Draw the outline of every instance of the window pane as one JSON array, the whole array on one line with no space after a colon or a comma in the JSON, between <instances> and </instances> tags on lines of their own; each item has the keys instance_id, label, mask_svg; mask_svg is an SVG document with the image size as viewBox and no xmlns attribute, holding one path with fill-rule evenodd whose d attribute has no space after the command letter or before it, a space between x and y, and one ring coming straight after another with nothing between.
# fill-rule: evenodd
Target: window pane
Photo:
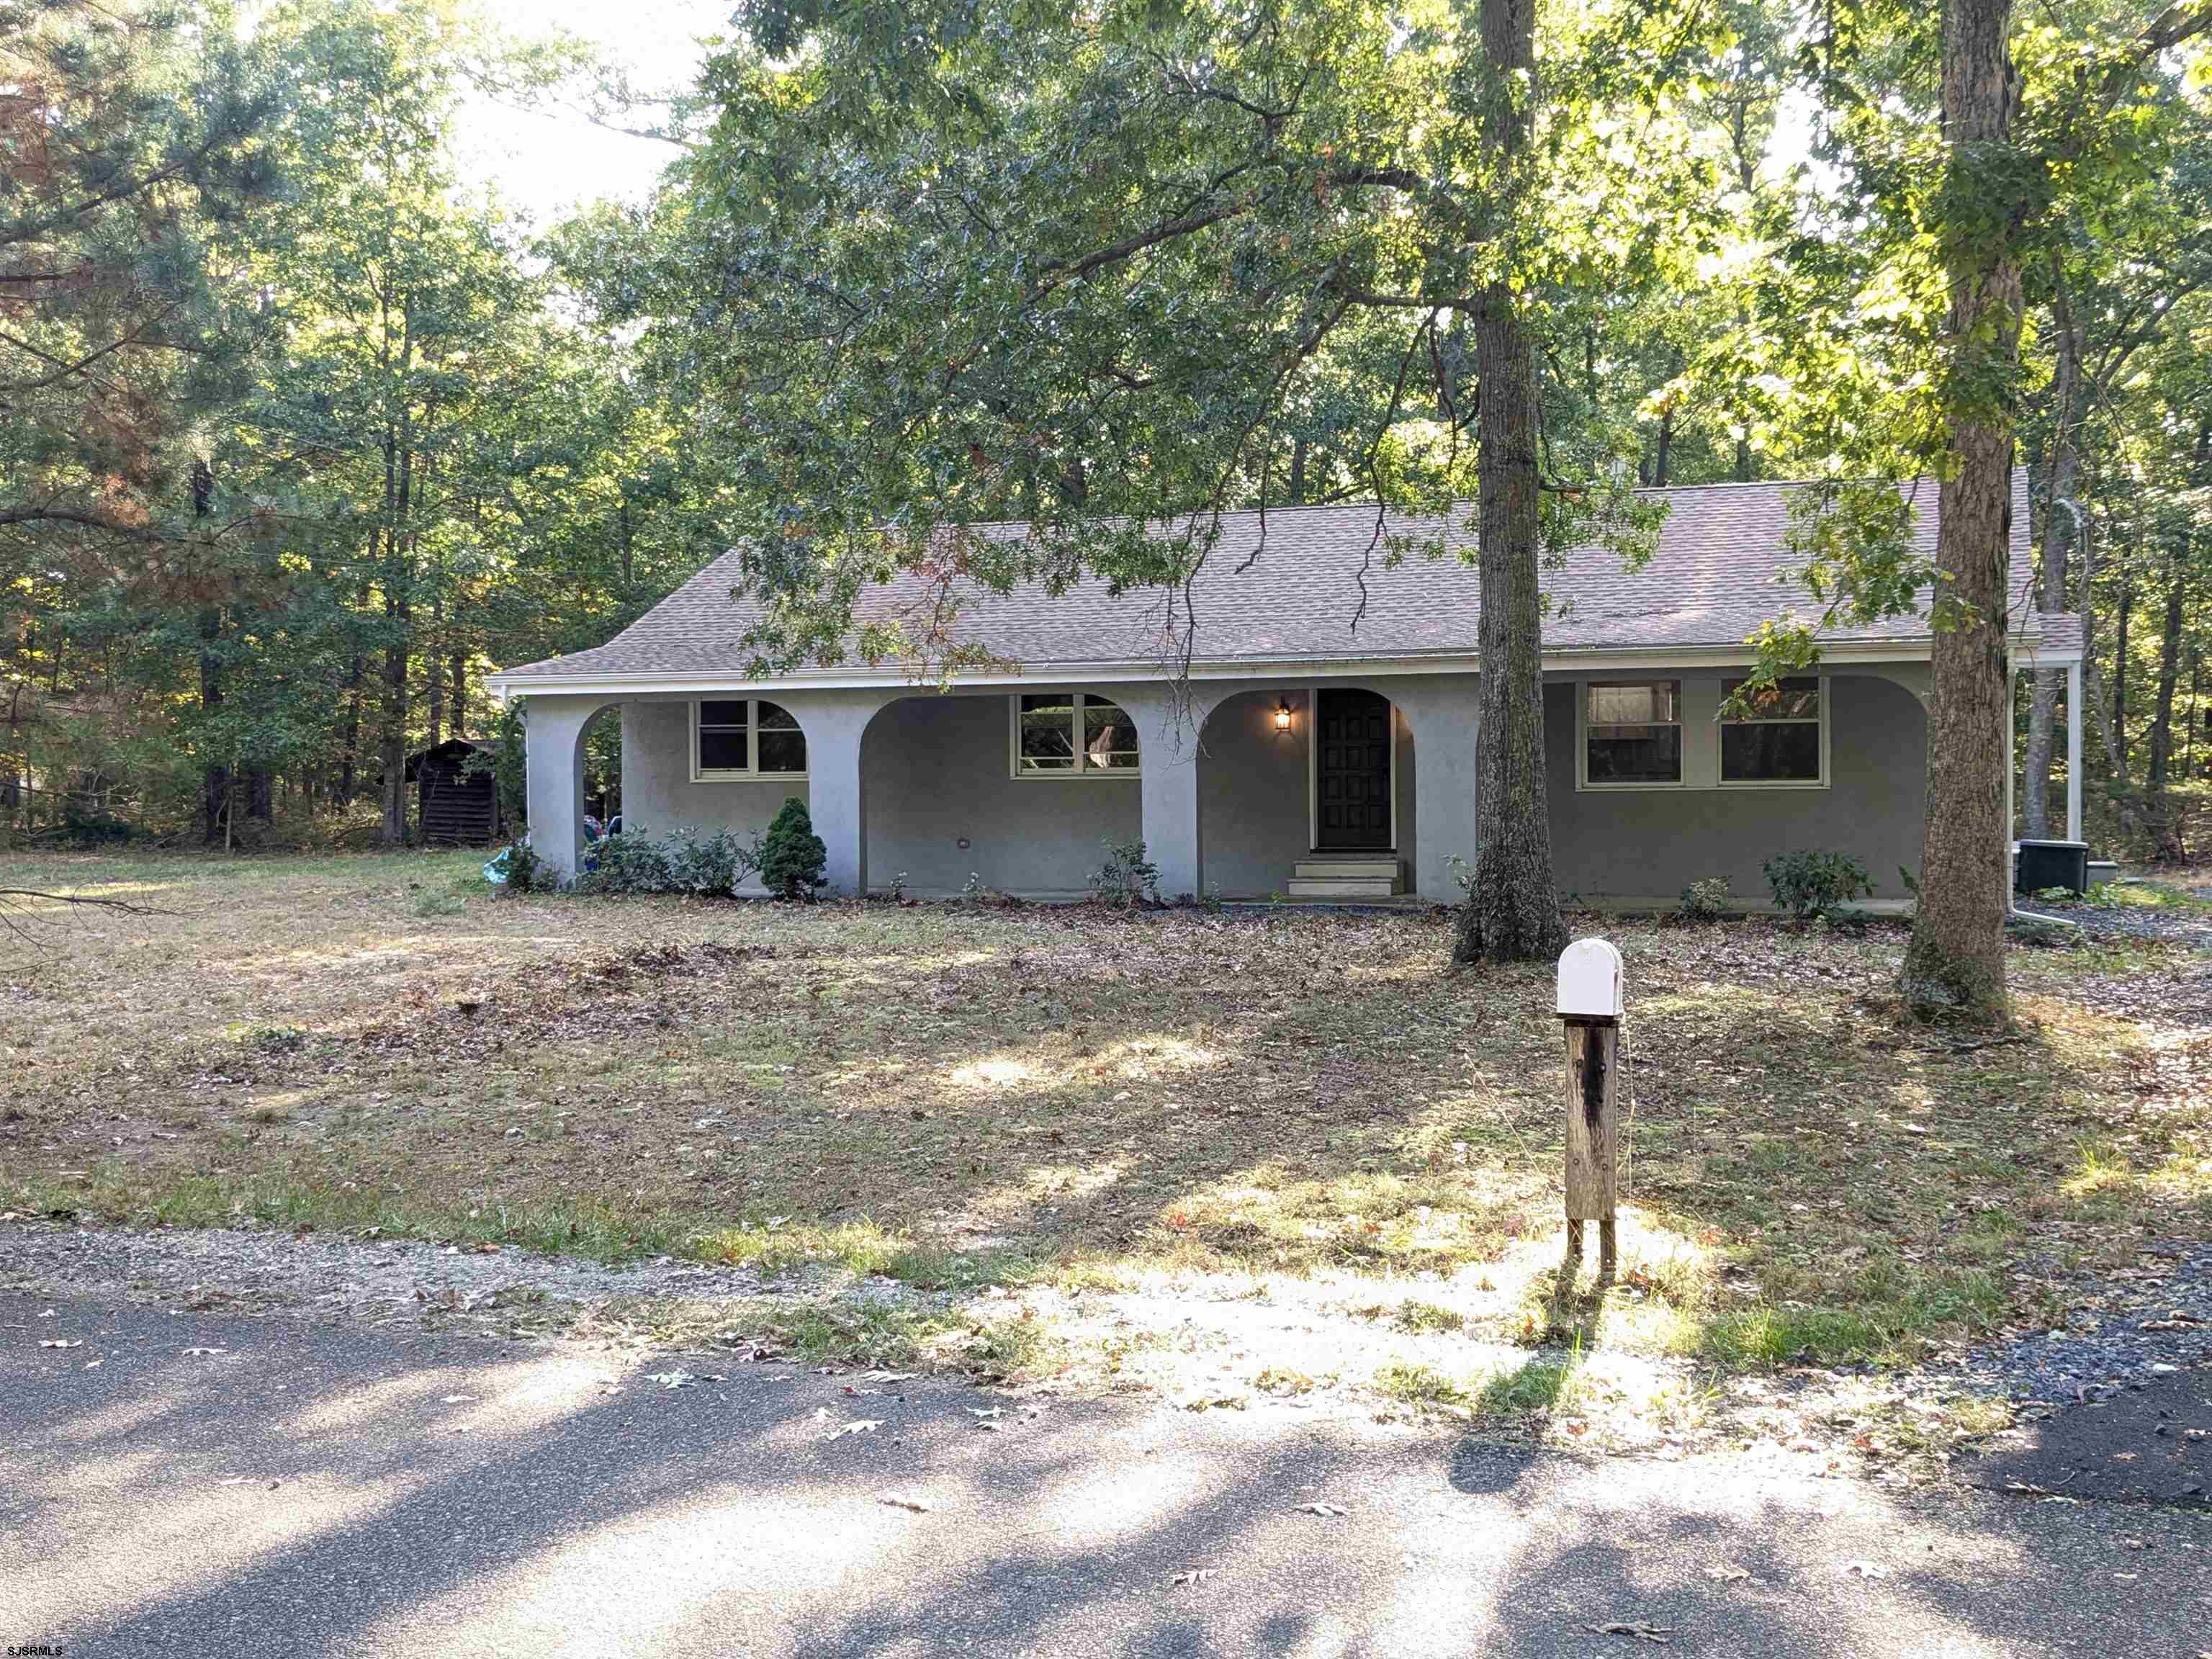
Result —
<instances>
[{"instance_id":1,"label":"window pane","mask_svg":"<svg viewBox=\"0 0 2212 1659\"><path fill-rule=\"evenodd\" d=\"M1659 725L1677 721L1676 683L1667 681L1630 684L1591 684L1588 689L1589 701L1587 719L1589 726Z\"/></svg>"},{"instance_id":2,"label":"window pane","mask_svg":"<svg viewBox=\"0 0 2212 1659\"><path fill-rule=\"evenodd\" d=\"M805 752L804 734L794 727L788 729L771 728L768 722L764 706L758 742L758 767L762 773L803 773L805 769Z\"/></svg>"},{"instance_id":3,"label":"window pane","mask_svg":"<svg viewBox=\"0 0 2212 1659\"><path fill-rule=\"evenodd\" d=\"M747 734L744 729L709 729L702 726L699 737L699 764L702 771L730 770L743 771L748 767Z\"/></svg>"},{"instance_id":4,"label":"window pane","mask_svg":"<svg viewBox=\"0 0 2212 1659\"><path fill-rule=\"evenodd\" d=\"M1019 750L1021 769L1032 771L1064 771L1074 769L1076 759L1073 740L1074 712L1072 694L1024 694L1020 702Z\"/></svg>"},{"instance_id":5,"label":"window pane","mask_svg":"<svg viewBox=\"0 0 2212 1659\"><path fill-rule=\"evenodd\" d=\"M1817 678L1786 678L1752 694L1750 712L1731 719L1765 721L1770 720L1817 720L1819 716L1820 683ZM1723 706L1737 691L1743 681L1723 681Z\"/></svg>"},{"instance_id":6,"label":"window pane","mask_svg":"<svg viewBox=\"0 0 2212 1659\"><path fill-rule=\"evenodd\" d=\"M805 769L805 738L796 718L781 706L766 701L757 703L756 714L758 728L758 769L763 773L803 773Z\"/></svg>"},{"instance_id":7,"label":"window pane","mask_svg":"<svg viewBox=\"0 0 2212 1659\"><path fill-rule=\"evenodd\" d=\"M714 726L733 726L741 729L747 726L747 704L744 699L702 701L700 705L700 723L702 727Z\"/></svg>"},{"instance_id":8,"label":"window pane","mask_svg":"<svg viewBox=\"0 0 2212 1659\"><path fill-rule=\"evenodd\" d=\"M1085 763L1088 769L1134 769L1138 764L1138 742L1133 722L1115 703L1094 697L1086 697L1084 707Z\"/></svg>"},{"instance_id":9,"label":"window pane","mask_svg":"<svg viewBox=\"0 0 2212 1659\"><path fill-rule=\"evenodd\" d=\"M1591 782L1675 782L1680 780L1680 729L1675 726L1615 726L1590 732L1588 743L1587 776Z\"/></svg>"},{"instance_id":10,"label":"window pane","mask_svg":"<svg viewBox=\"0 0 2212 1659\"><path fill-rule=\"evenodd\" d=\"M1723 781L1818 781L1820 778L1820 726L1815 720L1802 720L1788 723L1746 723L1724 725L1722 731L1722 777Z\"/></svg>"}]
</instances>

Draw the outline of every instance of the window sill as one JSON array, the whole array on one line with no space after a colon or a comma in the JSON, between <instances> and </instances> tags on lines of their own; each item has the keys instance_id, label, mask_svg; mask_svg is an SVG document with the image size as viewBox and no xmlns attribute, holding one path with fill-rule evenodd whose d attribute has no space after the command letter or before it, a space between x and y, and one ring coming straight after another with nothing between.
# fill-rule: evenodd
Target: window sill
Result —
<instances>
[{"instance_id":1,"label":"window sill","mask_svg":"<svg viewBox=\"0 0 2212 1659\"><path fill-rule=\"evenodd\" d=\"M713 771L695 770L690 775L690 781L696 784L711 783L768 781L772 782L805 782L810 775L805 772L787 773L716 770Z\"/></svg>"},{"instance_id":2,"label":"window sill","mask_svg":"<svg viewBox=\"0 0 2212 1659\"><path fill-rule=\"evenodd\" d=\"M1138 781L1141 776L1140 769L1080 770L1079 771L1028 772L1017 770L1009 774L1012 781L1024 782L1077 783Z\"/></svg>"},{"instance_id":3,"label":"window sill","mask_svg":"<svg viewBox=\"0 0 2212 1659\"><path fill-rule=\"evenodd\" d=\"M1828 780L1797 781L1726 781L1694 784L1685 781L1668 783L1589 782L1577 781L1575 793L1709 793L1723 791L1760 792L1765 791L1802 792L1825 791L1832 787Z\"/></svg>"},{"instance_id":4,"label":"window sill","mask_svg":"<svg viewBox=\"0 0 2212 1659\"><path fill-rule=\"evenodd\" d=\"M1765 791L1817 791L1830 788L1829 781L1823 780L1785 781L1721 780L1713 787L1723 790Z\"/></svg>"}]
</instances>

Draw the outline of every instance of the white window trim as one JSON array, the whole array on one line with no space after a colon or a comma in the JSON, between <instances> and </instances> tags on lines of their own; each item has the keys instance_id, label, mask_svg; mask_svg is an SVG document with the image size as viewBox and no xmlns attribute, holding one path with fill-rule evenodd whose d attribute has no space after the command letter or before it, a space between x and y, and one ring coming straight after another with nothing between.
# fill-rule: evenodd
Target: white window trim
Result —
<instances>
[{"instance_id":1,"label":"white window trim","mask_svg":"<svg viewBox=\"0 0 2212 1659\"><path fill-rule=\"evenodd\" d=\"M805 781L807 771L763 771L759 769L759 706L763 701L782 707L775 699L732 696L690 700L689 708L690 781L695 783L767 780L787 781ZM744 769L705 769L701 763L702 710L704 701L743 702L747 704L747 766Z\"/></svg>"},{"instance_id":2,"label":"white window trim","mask_svg":"<svg viewBox=\"0 0 2212 1659\"><path fill-rule=\"evenodd\" d=\"M1717 734L1714 763L1715 787L1729 790L1819 790L1831 787L1830 720L1831 690L1828 675L1822 673L1814 676L1790 675L1784 678L1815 678L1818 687L1817 723L1819 727L1819 776L1814 780L1728 780L1724 775L1724 744ZM1797 724L1812 723L1801 720L1784 721L1733 721L1722 717L1715 724L1723 730L1730 725ZM1727 675L1720 680L1722 702L1725 703Z\"/></svg>"},{"instance_id":3,"label":"white window trim","mask_svg":"<svg viewBox=\"0 0 2212 1659\"><path fill-rule=\"evenodd\" d=\"M1685 703L1686 684L1681 675L1661 675L1594 678L1572 683L1576 711L1576 789L1583 793L1678 792L1689 787L1690 757ZM1678 732L1678 777L1671 781L1592 781L1588 775L1588 728L1589 692L1593 686L1670 684L1674 688L1676 718L1672 723Z\"/></svg>"},{"instance_id":4,"label":"white window trim","mask_svg":"<svg viewBox=\"0 0 2212 1659\"><path fill-rule=\"evenodd\" d=\"M1021 705L1024 696L1060 696L1060 687L1026 687L1008 696L1008 761L1010 777L1021 781L1106 781L1137 780L1141 776L1144 761L1144 743L1139 733L1137 767L1118 769L1091 768L1079 764L1064 770L1024 769L1021 763ZM1072 703L1071 739L1079 762L1085 753L1082 739L1084 704L1089 700L1111 704L1127 716L1127 708L1114 698L1070 690L1066 693Z\"/></svg>"}]
</instances>

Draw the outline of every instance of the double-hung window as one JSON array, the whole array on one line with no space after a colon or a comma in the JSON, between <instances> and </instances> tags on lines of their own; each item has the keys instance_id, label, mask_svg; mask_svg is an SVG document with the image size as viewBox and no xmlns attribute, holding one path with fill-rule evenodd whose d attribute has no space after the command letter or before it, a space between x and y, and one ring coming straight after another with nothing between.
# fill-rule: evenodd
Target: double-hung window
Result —
<instances>
[{"instance_id":1,"label":"double-hung window","mask_svg":"<svg viewBox=\"0 0 2212 1659\"><path fill-rule=\"evenodd\" d=\"M697 781L754 778L794 780L806 776L805 740L797 720L779 704L757 698L702 699L691 703L693 781Z\"/></svg>"},{"instance_id":2,"label":"double-hung window","mask_svg":"<svg viewBox=\"0 0 2212 1659\"><path fill-rule=\"evenodd\" d=\"M1583 783L1589 787L1664 787L1681 784L1683 756L1680 681L1591 682L1583 687L1582 752Z\"/></svg>"},{"instance_id":3,"label":"double-hung window","mask_svg":"<svg viewBox=\"0 0 2212 1659\"><path fill-rule=\"evenodd\" d=\"M1722 685L1720 781L1723 786L1818 787L1826 781L1826 689L1819 677L1786 678L1742 694L1743 711L1729 709L1746 682L1725 679Z\"/></svg>"},{"instance_id":4,"label":"double-hung window","mask_svg":"<svg viewBox=\"0 0 2212 1659\"><path fill-rule=\"evenodd\" d=\"M1086 692L1020 692L1010 699L1012 773L1015 778L1133 777L1139 768L1139 744L1134 724L1120 707L1109 700Z\"/></svg>"}]
</instances>

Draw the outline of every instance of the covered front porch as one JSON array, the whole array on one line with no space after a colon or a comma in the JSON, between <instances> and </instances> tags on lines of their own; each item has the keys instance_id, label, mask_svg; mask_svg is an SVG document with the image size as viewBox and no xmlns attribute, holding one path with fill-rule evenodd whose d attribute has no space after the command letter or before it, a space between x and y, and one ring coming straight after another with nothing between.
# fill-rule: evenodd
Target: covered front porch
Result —
<instances>
[{"instance_id":1,"label":"covered front porch","mask_svg":"<svg viewBox=\"0 0 2212 1659\"><path fill-rule=\"evenodd\" d=\"M527 715L532 841L545 866L567 878L580 854L582 738L594 717L621 720L623 820L629 832L757 832L793 795L807 803L836 891L951 896L977 887L1043 900L1080 896L1113 846L1142 840L1165 897L1450 900L1457 894L1452 860L1474 855L1475 682L1473 676L1285 676L1279 678L990 685L929 693L903 684L876 687L737 686L609 696L532 694Z\"/></svg>"}]
</instances>

